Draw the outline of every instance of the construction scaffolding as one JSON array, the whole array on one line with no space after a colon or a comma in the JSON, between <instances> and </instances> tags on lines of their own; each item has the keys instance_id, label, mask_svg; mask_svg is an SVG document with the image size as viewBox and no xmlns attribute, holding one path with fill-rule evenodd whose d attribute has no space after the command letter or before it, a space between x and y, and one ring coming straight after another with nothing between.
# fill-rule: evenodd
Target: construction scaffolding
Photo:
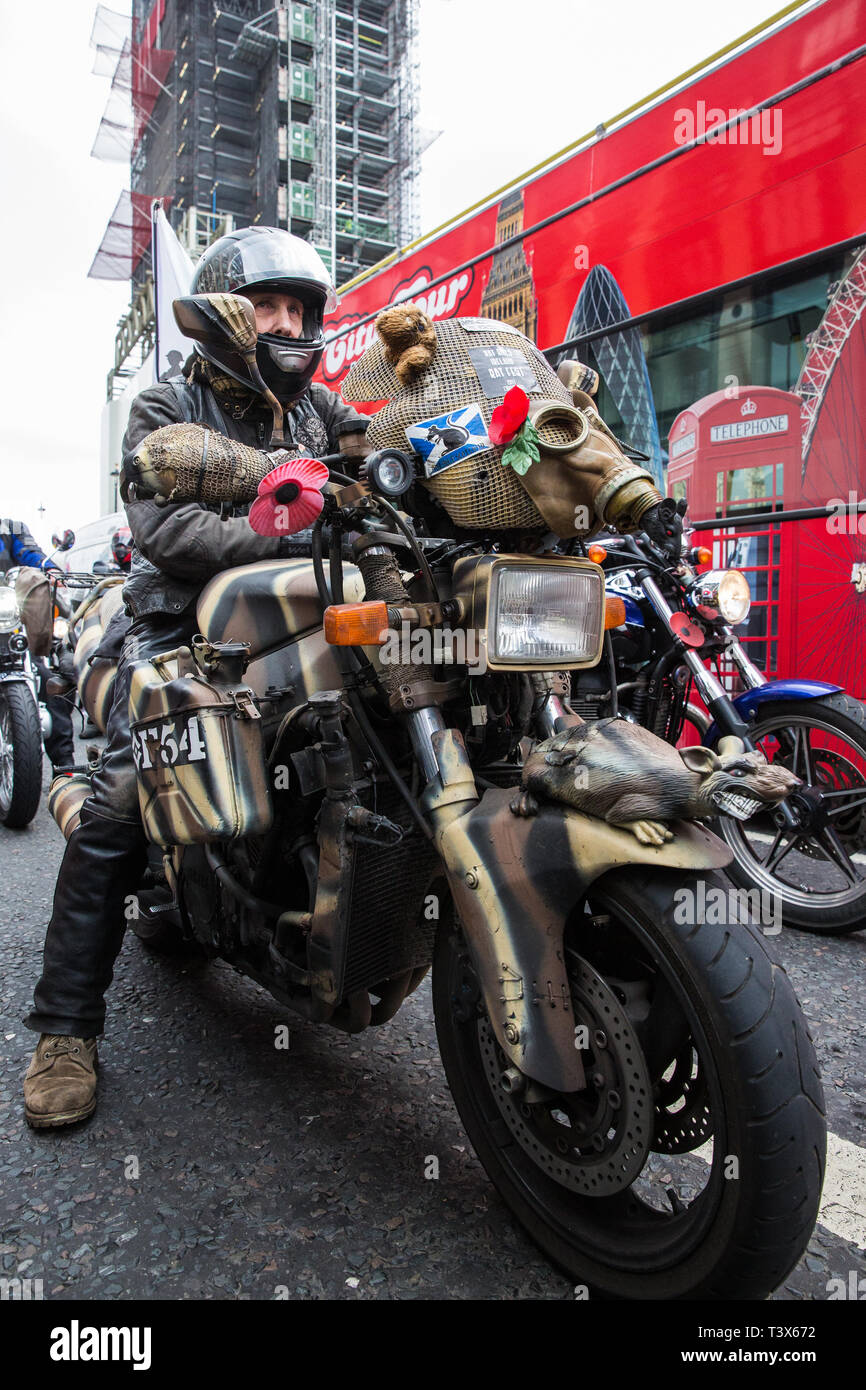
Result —
<instances>
[{"instance_id":1,"label":"construction scaffolding","mask_svg":"<svg viewBox=\"0 0 866 1390\"><path fill-rule=\"evenodd\" d=\"M416 237L418 230L416 185L420 162L417 147L418 56L417 51L418 0L328 0L334 12L335 72L333 111L334 148L336 168L334 229L337 282L342 283Z\"/></svg>"},{"instance_id":2,"label":"construction scaffolding","mask_svg":"<svg viewBox=\"0 0 866 1390\"><path fill-rule=\"evenodd\" d=\"M112 78L109 97L92 152L98 158L130 162L129 188L112 216L90 274L131 279L133 305L118 334L117 351L130 341L147 342L140 316L150 269L149 237L141 233L151 200L162 198L172 225L194 259L212 239L232 227L255 224L282 226L315 244L339 286L417 236L417 27L419 0L206 0L133 0L131 18L98 5L92 37L96 72Z\"/></svg>"}]
</instances>

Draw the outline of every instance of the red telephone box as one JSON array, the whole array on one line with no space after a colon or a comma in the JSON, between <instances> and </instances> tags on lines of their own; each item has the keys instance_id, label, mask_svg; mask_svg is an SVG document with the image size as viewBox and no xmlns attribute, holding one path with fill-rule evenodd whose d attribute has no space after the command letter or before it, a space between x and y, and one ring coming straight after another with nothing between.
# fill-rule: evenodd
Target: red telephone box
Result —
<instances>
[{"instance_id":1,"label":"red telephone box","mask_svg":"<svg viewBox=\"0 0 866 1390\"><path fill-rule=\"evenodd\" d=\"M799 489L801 446L800 397L770 386L739 387L735 395L722 390L705 397L678 415L669 434L668 491L676 498L687 497L690 517L695 520L780 510ZM809 673L790 670L794 616L794 524L759 523L755 528L741 527L696 533L695 542L713 548L713 568L735 567L746 573L752 592L752 606L747 623L737 630L752 662L770 678Z\"/></svg>"},{"instance_id":2,"label":"red telephone box","mask_svg":"<svg viewBox=\"0 0 866 1390\"><path fill-rule=\"evenodd\" d=\"M740 387L735 397L721 390L700 400L676 417L669 435L668 489L674 497L687 497L691 519L720 518L717 531L695 533L695 542L713 546L713 567L735 567L747 573L754 600L747 624L737 630L755 664L769 678L812 678L838 684L860 699L866 695L866 662L862 644L863 618L866 611L866 525L862 517L834 514L842 504L856 499L856 481L862 481L861 424L848 425L851 385L866 359L862 351L848 362L848 372L834 374L818 423L804 446L804 424L809 424L800 395L765 386ZM827 507L829 516L733 529L722 525L726 516L782 510L820 506ZM721 672L735 694L735 672Z\"/></svg>"}]
</instances>

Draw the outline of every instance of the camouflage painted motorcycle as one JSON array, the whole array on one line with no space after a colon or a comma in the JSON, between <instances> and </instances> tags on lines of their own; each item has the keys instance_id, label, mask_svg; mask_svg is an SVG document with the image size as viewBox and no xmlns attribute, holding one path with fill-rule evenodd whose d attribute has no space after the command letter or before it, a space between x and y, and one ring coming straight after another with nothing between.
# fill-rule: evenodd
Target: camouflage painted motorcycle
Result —
<instances>
[{"instance_id":1,"label":"camouflage painted motorcycle","mask_svg":"<svg viewBox=\"0 0 866 1390\"><path fill-rule=\"evenodd\" d=\"M184 942L229 961L297 1013L355 1034L390 1021L431 969L434 1019L453 1100L486 1171L526 1231L578 1283L609 1297L764 1298L801 1257L817 1214L825 1144L821 1085L807 1028L784 972L768 956L759 929L739 919L719 871L731 852L695 819L732 805L747 790L757 799L785 795L735 740L718 755L695 749L685 761L669 745L619 719L589 728L569 709L570 673L597 663L607 620L602 569L588 561L513 547L518 529L461 514L455 465L445 471L456 521L447 507L431 511L433 473L421 473L406 443L420 436L434 448L464 449L470 418L389 442L387 407L373 416L367 441L378 448L355 472L347 439L345 459L330 459L308 554L226 571L202 592L197 611L199 635L184 647L134 668L130 708L144 825L153 844L152 886L134 931L145 943L167 950ZM210 436L150 437L138 458L142 484L185 496L178 459L187 447L200 490L205 453L221 488L235 500L253 476L258 529L277 528L310 485L308 462L263 457ZM498 469L500 522L524 485L488 449L463 456L473 468ZM463 329L458 320L436 326L442 360ZM473 347L501 346L498 324L469 331ZM83 786L54 807L69 833ZM567 416L591 445L600 433L588 407L582 422ZM218 331L219 296L209 296L210 331ZM344 395L369 402L357 375ZM391 407L400 399L402 377L390 384ZM563 397L545 377L542 387L562 406Z\"/></svg>"}]
</instances>

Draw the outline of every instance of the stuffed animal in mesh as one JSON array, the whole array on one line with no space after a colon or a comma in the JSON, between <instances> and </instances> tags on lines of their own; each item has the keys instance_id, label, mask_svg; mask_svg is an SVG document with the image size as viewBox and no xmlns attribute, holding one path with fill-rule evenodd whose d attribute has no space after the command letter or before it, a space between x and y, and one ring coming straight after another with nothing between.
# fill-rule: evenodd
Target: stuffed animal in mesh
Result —
<instances>
[{"instance_id":1,"label":"stuffed animal in mesh","mask_svg":"<svg viewBox=\"0 0 866 1390\"><path fill-rule=\"evenodd\" d=\"M361 404L386 399L386 404L373 415L366 435L373 448L411 449L423 459L424 485L446 509L456 526L471 531L552 532L563 538L591 535L607 522L621 531L636 530L643 513L660 500L649 473L625 456L586 392L568 389L535 346L512 326L486 318L457 318L434 322L412 303L391 307L377 318L377 337L342 382L344 398ZM507 433L502 440L502 412L508 392L511 406L520 401L525 418L516 431L528 445L514 449Z\"/></svg>"}]
</instances>

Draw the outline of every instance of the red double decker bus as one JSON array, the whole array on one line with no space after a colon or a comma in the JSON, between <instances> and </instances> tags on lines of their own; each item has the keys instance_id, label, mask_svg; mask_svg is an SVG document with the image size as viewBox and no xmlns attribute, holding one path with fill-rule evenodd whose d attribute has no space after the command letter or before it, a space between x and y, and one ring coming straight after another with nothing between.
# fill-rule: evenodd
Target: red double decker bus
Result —
<instances>
[{"instance_id":1,"label":"red double decker bus","mask_svg":"<svg viewBox=\"0 0 866 1390\"><path fill-rule=\"evenodd\" d=\"M744 457L740 477L729 453L723 470L706 451L669 477L688 489L692 517L723 517L733 510L832 504L866 491L866 434L857 410L866 380L859 256L866 238L866 0L827 0L792 6L653 98L623 113L511 186L342 287L342 304L331 320L319 377L335 389L371 340L378 311L402 299L422 303L433 318L479 314L513 323L552 357L577 356L601 372L600 409L614 429L650 455L659 480L667 482L670 433L682 412L721 391L742 404L760 387L796 394L788 414L800 412L799 451L771 481ZM800 674L836 680L865 695L862 655L855 645L866 611L866 517L833 529L828 522L789 524L792 539L752 549L753 587L767 589L765 629L750 633L756 659L770 675ZM796 430L785 439L796 451Z\"/></svg>"}]
</instances>

